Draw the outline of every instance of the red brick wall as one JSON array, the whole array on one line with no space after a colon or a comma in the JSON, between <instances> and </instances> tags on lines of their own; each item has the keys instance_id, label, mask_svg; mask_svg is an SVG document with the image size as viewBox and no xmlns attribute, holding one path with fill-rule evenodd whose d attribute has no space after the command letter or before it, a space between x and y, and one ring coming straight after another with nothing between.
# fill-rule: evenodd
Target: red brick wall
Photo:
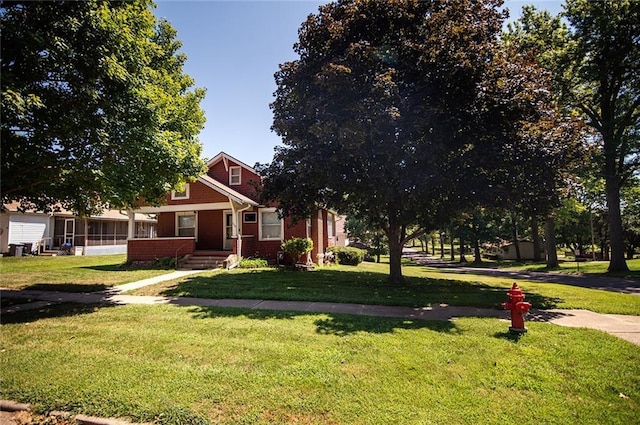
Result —
<instances>
[{"instance_id":1,"label":"red brick wall","mask_svg":"<svg viewBox=\"0 0 640 425\"><path fill-rule=\"evenodd\" d=\"M285 218L284 232L285 240L287 240L295 237L302 238L306 237L306 220L298 220L296 224L293 224L293 221L289 217Z\"/></svg>"},{"instance_id":2,"label":"red brick wall","mask_svg":"<svg viewBox=\"0 0 640 425\"><path fill-rule=\"evenodd\" d=\"M258 258L262 258L259 252L258 240L257 235L253 237L242 237L242 250L241 257L252 257L256 256L256 252Z\"/></svg>"},{"instance_id":3,"label":"red brick wall","mask_svg":"<svg viewBox=\"0 0 640 425\"><path fill-rule=\"evenodd\" d=\"M128 261L151 261L160 258L176 256L176 250L179 257L195 252L195 238L157 238L155 239L129 239L127 245L127 257Z\"/></svg>"},{"instance_id":4,"label":"red brick wall","mask_svg":"<svg viewBox=\"0 0 640 425\"><path fill-rule=\"evenodd\" d=\"M258 250L257 248L259 258L266 259L271 262L275 263L277 258L277 254L281 249L281 241L258 241Z\"/></svg>"},{"instance_id":5,"label":"red brick wall","mask_svg":"<svg viewBox=\"0 0 640 425\"><path fill-rule=\"evenodd\" d=\"M224 161L221 160L215 164L209 169L208 174L209 176L236 191L257 201L257 197L254 186L249 183L253 182L256 183L260 182L260 177L256 174L243 167L241 171L241 185L229 185L229 172L226 168L225 170ZM229 167L237 166L241 166L241 165L229 160L228 162Z\"/></svg>"}]
</instances>

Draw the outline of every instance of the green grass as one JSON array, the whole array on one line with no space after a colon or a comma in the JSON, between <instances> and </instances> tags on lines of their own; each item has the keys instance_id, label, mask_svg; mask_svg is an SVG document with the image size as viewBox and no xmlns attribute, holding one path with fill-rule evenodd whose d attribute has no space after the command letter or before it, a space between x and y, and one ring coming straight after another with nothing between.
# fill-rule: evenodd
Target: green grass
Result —
<instances>
[{"instance_id":1,"label":"green grass","mask_svg":"<svg viewBox=\"0 0 640 425\"><path fill-rule=\"evenodd\" d=\"M112 286L139 280L167 273L167 270L151 269L128 269L122 265L126 260L126 255L106 255L102 256L66 256L48 257L44 256L22 257L0 257L0 287L16 289L38 289L71 292L88 292L102 290Z\"/></svg>"},{"instance_id":2,"label":"green grass","mask_svg":"<svg viewBox=\"0 0 640 425\"><path fill-rule=\"evenodd\" d=\"M40 311L39 317L22 313L10 316L13 323L3 323L0 365L0 398L35 404L37 411L64 410L91 415L172 424L205 423L236 424L294 423L299 424L498 424L518 422L524 424L635 424L640 414L640 348L599 331L567 328L541 323L528 323L529 333L515 339L506 332L509 323L495 319L460 319L449 323L357 316L159 306L75 307L61 305Z\"/></svg>"},{"instance_id":3,"label":"green grass","mask_svg":"<svg viewBox=\"0 0 640 425\"><path fill-rule=\"evenodd\" d=\"M186 296L191 297L314 301L409 306L416 307L442 303L451 305L496 308L507 299L506 292L514 280L506 277L495 277L445 271L407 264L402 268L407 282L402 285L387 284L388 264L362 263L359 267L343 266L332 266L309 272L297 272L272 269L234 270L228 272L204 273L143 288L133 293L140 295ZM631 295L551 283L518 281L519 286L525 291L527 299L536 308L588 309L599 313L631 314L640 315L640 297Z\"/></svg>"}]
</instances>

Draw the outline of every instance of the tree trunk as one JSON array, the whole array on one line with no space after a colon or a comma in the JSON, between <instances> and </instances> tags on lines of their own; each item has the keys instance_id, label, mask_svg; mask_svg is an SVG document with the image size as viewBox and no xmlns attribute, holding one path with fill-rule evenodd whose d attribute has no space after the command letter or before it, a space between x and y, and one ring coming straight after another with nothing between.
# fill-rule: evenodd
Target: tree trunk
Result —
<instances>
[{"instance_id":1,"label":"tree trunk","mask_svg":"<svg viewBox=\"0 0 640 425\"><path fill-rule=\"evenodd\" d=\"M606 182L606 194L608 210L610 250L610 261L608 269L609 272L629 271L625 258L625 251L623 237L623 230L620 207L620 190L616 175L611 177L607 171Z\"/></svg>"},{"instance_id":2,"label":"tree trunk","mask_svg":"<svg viewBox=\"0 0 640 425\"><path fill-rule=\"evenodd\" d=\"M635 247L633 243L629 243L627 246L627 254L626 259L628 260L632 260L634 255L635 249Z\"/></svg>"},{"instance_id":3,"label":"tree trunk","mask_svg":"<svg viewBox=\"0 0 640 425\"><path fill-rule=\"evenodd\" d=\"M482 263L482 261L480 249L480 243L478 239L475 239L474 242L474 263Z\"/></svg>"},{"instance_id":4,"label":"tree trunk","mask_svg":"<svg viewBox=\"0 0 640 425\"><path fill-rule=\"evenodd\" d=\"M439 234L440 248L440 258L443 259L444 259L444 240L443 233L441 233Z\"/></svg>"},{"instance_id":5,"label":"tree trunk","mask_svg":"<svg viewBox=\"0 0 640 425\"><path fill-rule=\"evenodd\" d=\"M389 245L389 259L390 265L389 282L393 284L401 284L404 280L402 274L402 263L401 265L402 251L404 242L404 233L399 225L390 225L386 232L387 234Z\"/></svg>"},{"instance_id":6,"label":"tree trunk","mask_svg":"<svg viewBox=\"0 0 640 425\"><path fill-rule=\"evenodd\" d=\"M546 268L555 268L559 267L559 265L556 248L555 228L554 224L554 220L552 217L548 217L545 221L544 234L545 232L546 254Z\"/></svg>"},{"instance_id":7,"label":"tree trunk","mask_svg":"<svg viewBox=\"0 0 640 425\"><path fill-rule=\"evenodd\" d=\"M450 243L450 261L454 261L455 259L455 253L454 238L455 237L451 236Z\"/></svg>"},{"instance_id":8,"label":"tree trunk","mask_svg":"<svg viewBox=\"0 0 640 425\"><path fill-rule=\"evenodd\" d=\"M454 235L453 226L451 226L449 230L450 240L450 261L454 261L455 259L455 254Z\"/></svg>"},{"instance_id":9,"label":"tree trunk","mask_svg":"<svg viewBox=\"0 0 640 425\"><path fill-rule=\"evenodd\" d=\"M435 240L435 238L432 234L431 238L432 254L435 258L436 253Z\"/></svg>"},{"instance_id":10,"label":"tree trunk","mask_svg":"<svg viewBox=\"0 0 640 425\"><path fill-rule=\"evenodd\" d=\"M459 259L460 263L466 263L467 261L465 257L465 243L462 237L459 238L460 243L459 246L460 246L460 250Z\"/></svg>"},{"instance_id":11,"label":"tree trunk","mask_svg":"<svg viewBox=\"0 0 640 425\"><path fill-rule=\"evenodd\" d=\"M514 247L516 251L516 259L517 261L521 261L522 259L519 244L517 226L517 220L516 213L512 211L511 216L512 232Z\"/></svg>"},{"instance_id":12,"label":"tree trunk","mask_svg":"<svg viewBox=\"0 0 640 425\"><path fill-rule=\"evenodd\" d=\"M534 254L534 261L538 262L541 261L541 242L540 238L538 222L538 218L536 215L532 215L531 220L532 238Z\"/></svg>"}]
</instances>

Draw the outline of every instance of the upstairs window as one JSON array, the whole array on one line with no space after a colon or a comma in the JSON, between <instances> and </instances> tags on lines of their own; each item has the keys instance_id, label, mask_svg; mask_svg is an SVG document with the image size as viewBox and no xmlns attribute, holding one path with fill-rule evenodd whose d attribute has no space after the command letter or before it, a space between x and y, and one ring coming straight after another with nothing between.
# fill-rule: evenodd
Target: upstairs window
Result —
<instances>
[{"instance_id":1,"label":"upstairs window","mask_svg":"<svg viewBox=\"0 0 640 425\"><path fill-rule=\"evenodd\" d=\"M241 167L237 166L231 166L233 167L229 167L229 184L232 185L240 185L241 183Z\"/></svg>"},{"instance_id":2,"label":"upstairs window","mask_svg":"<svg viewBox=\"0 0 640 425\"><path fill-rule=\"evenodd\" d=\"M172 191L171 194L171 199L174 200L184 200L189 199L189 185L187 182L184 186L184 190L182 191Z\"/></svg>"}]
</instances>

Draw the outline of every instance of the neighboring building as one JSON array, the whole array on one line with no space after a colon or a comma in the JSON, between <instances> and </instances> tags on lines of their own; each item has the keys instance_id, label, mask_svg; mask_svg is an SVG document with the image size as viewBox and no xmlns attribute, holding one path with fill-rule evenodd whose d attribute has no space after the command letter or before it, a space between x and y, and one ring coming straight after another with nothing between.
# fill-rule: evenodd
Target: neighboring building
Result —
<instances>
[{"instance_id":1,"label":"neighboring building","mask_svg":"<svg viewBox=\"0 0 640 425\"><path fill-rule=\"evenodd\" d=\"M521 260L534 260L534 251L533 242L524 240L519 242L519 248L521 256ZM499 255L501 259L516 260L517 258L515 246L513 243L511 243L502 247L502 253ZM545 244L541 244L540 251L540 258L544 259L546 256L546 251L544 245Z\"/></svg>"},{"instance_id":2,"label":"neighboring building","mask_svg":"<svg viewBox=\"0 0 640 425\"><path fill-rule=\"evenodd\" d=\"M310 237L313 241L314 249L309 257L316 262L319 254L323 254L327 247L339 244L344 245L345 239L341 229L341 217L325 209L319 209L308 220L300 220L295 224L288 218L281 220L278 216L275 207L260 205L255 189L262 181L255 169L222 152L207 162L208 172L194 182L186 184L184 191L167 193L166 206L143 206L137 209L136 213L158 214L157 238L129 240L128 259L134 261L146 261L163 257L175 257L204 255L221 256L232 254L243 257L257 257L275 261L283 241L295 237Z\"/></svg>"},{"instance_id":3,"label":"neighboring building","mask_svg":"<svg viewBox=\"0 0 640 425\"><path fill-rule=\"evenodd\" d=\"M26 245L33 252L58 251L66 244L70 244L73 248L83 247L76 252L88 255L126 253L128 233L128 213L117 210L105 210L102 214L82 219L65 210L53 213L19 212L17 203L8 205L4 205L3 210L0 214L0 252L8 254L11 245ZM135 214L135 237L154 237L156 230L156 219L145 214Z\"/></svg>"}]
</instances>

